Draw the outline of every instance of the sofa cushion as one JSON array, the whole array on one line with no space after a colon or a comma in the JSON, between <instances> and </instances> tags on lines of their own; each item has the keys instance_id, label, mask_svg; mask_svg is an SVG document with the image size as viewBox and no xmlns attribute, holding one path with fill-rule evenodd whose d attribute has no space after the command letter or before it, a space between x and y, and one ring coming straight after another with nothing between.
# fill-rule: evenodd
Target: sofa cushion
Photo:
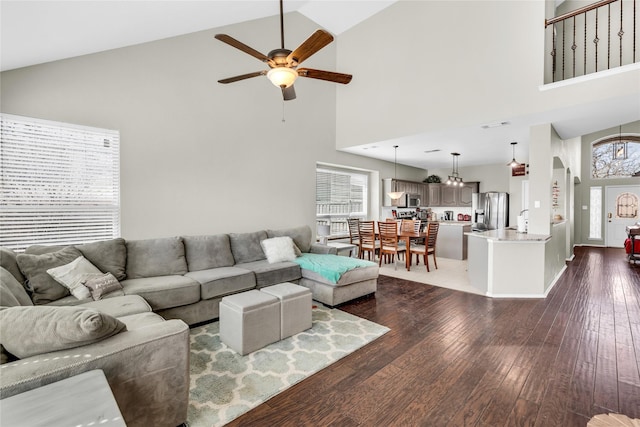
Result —
<instances>
[{"instance_id":1,"label":"sofa cushion","mask_svg":"<svg viewBox=\"0 0 640 427\"><path fill-rule=\"evenodd\" d=\"M224 234L218 235L196 236L189 236L183 237L187 262L189 271L196 271L222 267L226 267L233 266L235 262L232 252L228 235Z\"/></svg>"},{"instance_id":2,"label":"sofa cushion","mask_svg":"<svg viewBox=\"0 0 640 427\"><path fill-rule=\"evenodd\" d=\"M127 250L125 240L121 238L101 241L75 246L75 247L93 264L104 273L110 272L118 280L124 280L126 276Z\"/></svg>"},{"instance_id":3,"label":"sofa cushion","mask_svg":"<svg viewBox=\"0 0 640 427\"><path fill-rule=\"evenodd\" d=\"M125 295L138 295L142 297L147 301L154 311L161 309L185 305L194 303L200 300L200 284L196 281L186 276L172 275L166 276L132 279L127 279L121 282Z\"/></svg>"},{"instance_id":4,"label":"sofa cushion","mask_svg":"<svg viewBox=\"0 0 640 427\"><path fill-rule=\"evenodd\" d=\"M267 260L263 260L240 264L237 264L236 267L253 271L256 277L256 287L260 288L284 282L290 282L299 280L302 277L299 265L294 262L283 262L270 264Z\"/></svg>"},{"instance_id":5,"label":"sofa cushion","mask_svg":"<svg viewBox=\"0 0 640 427\"><path fill-rule=\"evenodd\" d=\"M10 249L4 247L0 247L0 267L5 269L14 276L15 279L21 284L25 282L25 278L20 269L17 262L17 254Z\"/></svg>"},{"instance_id":6,"label":"sofa cushion","mask_svg":"<svg viewBox=\"0 0 640 427\"><path fill-rule=\"evenodd\" d=\"M55 279L59 283L68 289L73 296L80 300L88 298L91 296L89 289L82 284L92 277L101 276L103 273L95 266L83 256L80 256L71 262L62 266L48 269L47 273Z\"/></svg>"},{"instance_id":7,"label":"sofa cushion","mask_svg":"<svg viewBox=\"0 0 640 427\"><path fill-rule=\"evenodd\" d=\"M81 304L82 307L94 309L98 311L112 316L118 318L140 313L151 312L152 310L149 304L143 298L138 295L123 295L115 297L106 298L96 301L91 301Z\"/></svg>"},{"instance_id":8,"label":"sofa cushion","mask_svg":"<svg viewBox=\"0 0 640 427\"><path fill-rule=\"evenodd\" d=\"M151 312L141 313L133 314L121 317L118 320L125 324L128 331L135 330L165 322L166 320L159 315L155 313Z\"/></svg>"},{"instance_id":9,"label":"sofa cushion","mask_svg":"<svg viewBox=\"0 0 640 427\"><path fill-rule=\"evenodd\" d=\"M52 277L47 272L48 269L58 267L69 263L82 255L76 248L68 247L58 251L39 255L35 255L23 253L17 255L17 261L20 268L27 280L27 286L32 292L32 300L37 305L46 304L70 294L69 290L60 284Z\"/></svg>"},{"instance_id":10,"label":"sofa cushion","mask_svg":"<svg viewBox=\"0 0 640 427\"><path fill-rule=\"evenodd\" d=\"M235 267L221 267L213 269L189 272L185 276L193 279L201 284L201 300L209 299L243 291L253 289L256 285L255 274L251 271Z\"/></svg>"},{"instance_id":11,"label":"sofa cushion","mask_svg":"<svg viewBox=\"0 0 640 427\"><path fill-rule=\"evenodd\" d=\"M287 236L291 237L296 245L302 252L306 253L310 251L311 245L312 233L310 227L306 226L302 226L298 227L278 230L268 230L267 233L269 238Z\"/></svg>"},{"instance_id":12,"label":"sofa cushion","mask_svg":"<svg viewBox=\"0 0 640 427\"><path fill-rule=\"evenodd\" d=\"M125 325L112 316L90 309L82 307L55 307L35 306L33 307L11 307L0 310L0 340L7 351L19 358L24 358L54 351L79 347L96 342L116 334L126 329Z\"/></svg>"},{"instance_id":13,"label":"sofa cushion","mask_svg":"<svg viewBox=\"0 0 640 427\"><path fill-rule=\"evenodd\" d=\"M127 279L135 279L159 276L182 275L187 272L187 266L183 242L181 237L173 237L171 238L165 238L142 240L134 240L126 241L127 253L126 273Z\"/></svg>"},{"instance_id":14,"label":"sofa cushion","mask_svg":"<svg viewBox=\"0 0 640 427\"><path fill-rule=\"evenodd\" d=\"M34 255L41 255L59 251L67 247L63 245L32 245L27 247L24 253Z\"/></svg>"},{"instance_id":15,"label":"sofa cushion","mask_svg":"<svg viewBox=\"0 0 640 427\"><path fill-rule=\"evenodd\" d=\"M232 233L229 235L232 252L236 264L257 261L266 259L265 255L260 244L261 241L266 239L267 235L266 231L256 231L258 232L244 233Z\"/></svg>"},{"instance_id":16,"label":"sofa cushion","mask_svg":"<svg viewBox=\"0 0 640 427\"><path fill-rule=\"evenodd\" d=\"M0 306L30 306L34 304L22 285L14 276L14 275L4 268L0 266Z\"/></svg>"}]
</instances>

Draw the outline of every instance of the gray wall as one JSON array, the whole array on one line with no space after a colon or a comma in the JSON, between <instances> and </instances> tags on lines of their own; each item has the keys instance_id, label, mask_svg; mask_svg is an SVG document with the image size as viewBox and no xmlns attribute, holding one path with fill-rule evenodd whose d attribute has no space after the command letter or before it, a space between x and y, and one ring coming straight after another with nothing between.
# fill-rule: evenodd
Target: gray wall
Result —
<instances>
[{"instance_id":1,"label":"gray wall","mask_svg":"<svg viewBox=\"0 0 640 427\"><path fill-rule=\"evenodd\" d=\"M264 53L279 46L279 21L274 17L232 26L1 73L1 110L6 113L119 130L121 134L121 195L122 235L129 239L191 234L243 231L307 224L315 228L315 164L319 162L350 166L378 172L380 177L393 177L393 163L337 152L335 146L336 90L351 90L328 82L300 78L296 84L298 99L284 104L286 122L282 122L283 104L279 90L264 78L256 78L228 85L217 84L218 79L260 70L266 66L254 58L214 39L216 33L227 33ZM298 13L285 15L286 46L293 49L317 29L317 25ZM337 70L335 41L304 63L310 68ZM398 177L413 178L420 170L398 166ZM372 207L372 216L377 216L379 207ZM374 192L380 192L375 181Z\"/></svg>"}]
</instances>

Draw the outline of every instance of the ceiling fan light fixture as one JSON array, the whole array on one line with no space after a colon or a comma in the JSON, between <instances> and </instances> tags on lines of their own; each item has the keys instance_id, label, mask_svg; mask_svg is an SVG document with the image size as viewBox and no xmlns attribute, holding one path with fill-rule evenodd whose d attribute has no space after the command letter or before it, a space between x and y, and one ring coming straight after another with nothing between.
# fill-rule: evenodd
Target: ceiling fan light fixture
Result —
<instances>
[{"instance_id":1,"label":"ceiling fan light fixture","mask_svg":"<svg viewBox=\"0 0 640 427\"><path fill-rule=\"evenodd\" d=\"M285 67L276 67L269 70L267 74L268 79L276 86L282 88L287 88L292 86L298 76L297 71L291 68Z\"/></svg>"}]
</instances>

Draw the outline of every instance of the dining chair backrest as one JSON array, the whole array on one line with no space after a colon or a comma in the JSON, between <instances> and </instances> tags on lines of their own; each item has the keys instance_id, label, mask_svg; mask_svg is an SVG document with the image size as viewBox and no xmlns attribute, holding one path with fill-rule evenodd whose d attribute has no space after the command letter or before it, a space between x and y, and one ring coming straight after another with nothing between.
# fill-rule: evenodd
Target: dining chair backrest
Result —
<instances>
[{"instance_id":1,"label":"dining chair backrest","mask_svg":"<svg viewBox=\"0 0 640 427\"><path fill-rule=\"evenodd\" d=\"M420 220L409 220L403 219L401 225L401 231L404 232L414 232L418 233L420 231L420 227L421 223Z\"/></svg>"},{"instance_id":2,"label":"dining chair backrest","mask_svg":"<svg viewBox=\"0 0 640 427\"><path fill-rule=\"evenodd\" d=\"M351 244L356 243L359 238L359 229L358 225L359 223L359 219L357 218L348 218L347 220L350 238L350 242Z\"/></svg>"},{"instance_id":3,"label":"dining chair backrest","mask_svg":"<svg viewBox=\"0 0 640 427\"><path fill-rule=\"evenodd\" d=\"M398 226L395 221L391 222L389 221L387 222L378 222L378 226L381 246L384 247L398 247Z\"/></svg>"},{"instance_id":4,"label":"dining chair backrest","mask_svg":"<svg viewBox=\"0 0 640 427\"><path fill-rule=\"evenodd\" d=\"M427 247L435 247L439 228L439 223L437 222L429 222L427 228Z\"/></svg>"},{"instance_id":5,"label":"dining chair backrest","mask_svg":"<svg viewBox=\"0 0 640 427\"><path fill-rule=\"evenodd\" d=\"M359 221L358 226L360 242L363 245L374 245L376 240L375 235L375 221Z\"/></svg>"}]
</instances>

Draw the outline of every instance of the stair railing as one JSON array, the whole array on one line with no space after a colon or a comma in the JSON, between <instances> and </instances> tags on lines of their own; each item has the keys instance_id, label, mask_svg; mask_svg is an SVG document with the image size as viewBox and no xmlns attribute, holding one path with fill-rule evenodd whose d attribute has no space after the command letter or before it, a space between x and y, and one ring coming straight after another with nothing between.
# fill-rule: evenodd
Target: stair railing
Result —
<instances>
[{"instance_id":1,"label":"stair railing","mask_svg":"<svg viewBox=\"0 0 640 427\"><path fill-rule=\"evenodd\" d=\"M636 45L638 37L636 30L636 6L637 0L602 0L550 19L545 19L545 28L551 28L552 49L550 53L551 57L551 76L553 82L559 81L625 65L637 62L636 55ZM606 48L599 46L606 41ZM626 10L631 8L631 14ZM601 22L606 20L605 25Z\"/></svg>"}]
</instances>

